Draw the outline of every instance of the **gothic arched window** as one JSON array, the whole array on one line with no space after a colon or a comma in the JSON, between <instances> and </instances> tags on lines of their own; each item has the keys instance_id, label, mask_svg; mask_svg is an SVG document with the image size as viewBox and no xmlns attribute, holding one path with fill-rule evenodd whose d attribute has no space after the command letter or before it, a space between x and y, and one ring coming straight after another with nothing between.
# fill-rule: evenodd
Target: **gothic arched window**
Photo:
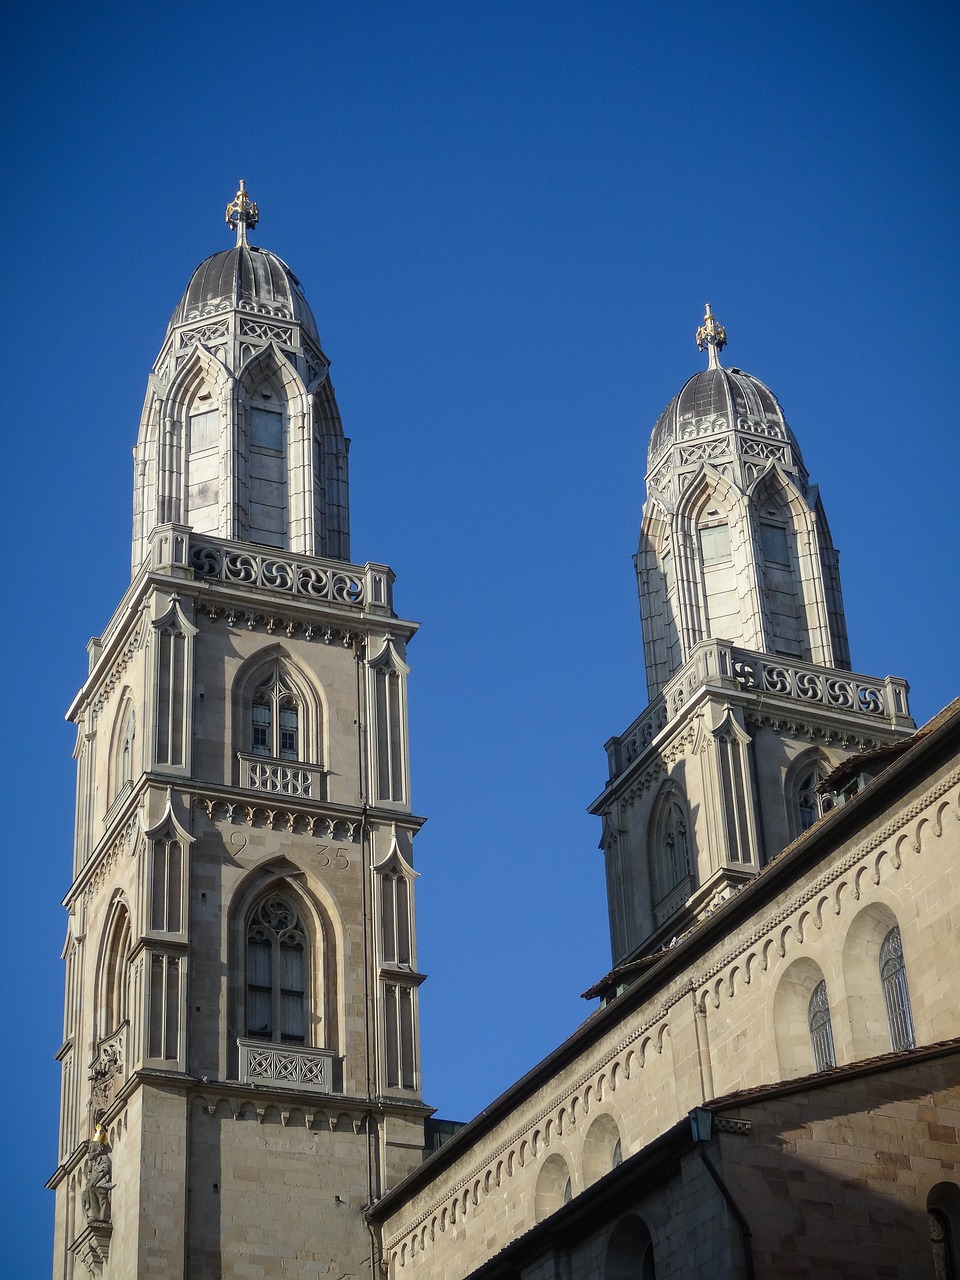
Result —
<instances>
[{"instance_id":1,"label":"gothic arched window","mask_svg":"<svg viewBox=\"0 0 960 1280\"><path fill-rule=\"evenodd\" d=\"M880 975L889 1025L892 1048L896 1051L915 1047L915 1036L908 985L899 927L894 926L886 935L881 945L879 956Z\"/></svg>"},{"instance_id":2,"label":"gothic arched window","mask_svg":"<svg viewBox=\"0 0 960 1280\"><path fill-rule=\"evenodd\" d=\"M806 831L810 827L832 807L830 799L819 794L816 789L826 776L822 763L818 762L799 779L797 794L797 808L800 832Z\"/></svg>"},{"instance_id":3,"label":"gothic arched window","mask_svg":"<svg viewBox=\"0 0 960 1280\"><path fill-rule=\"evenodd\" d=\"M111 771L109 779L109 798L111 803L133 782L135 771L136 718L133 706L128 697L122 705L117 718L113 741Z\"/></svg>"},{"instance_id":4,"label":"gothic arched window","mask_svg":"<svg viewBox=\"0 0 960 1280\"><path fill-rule=\"evenodd\" d=\"M690 876L692 871L691 865L687 815L684 805L675 793L669 792L659 800L652 826L652 839L654 898L657 903L662 902L672 890Z\"/></svg>"},{"instance_id":5,"label":"gothic arched window","mask_svg":"<svg viewBox=\"0 0 960 1280\"><path fill-rule=\"evenodd\" d=\"M301 706L290 684L283 679L279 672L275 672L254 692L251 704L251 752L256 755L286 760L299 760L301 747Z\"/></svg>"},{"instance_id":6,"label":"gothic arched window","mask_svg":"<svg viewBox=\"0 0 960 1280\"><path fill-rule=\"evenodd\" d=\"M306 1040L306 1018L308 941L307 933L296 909L287 898L272 894L260 901L249 918L246 937L246 1034L250 1037L280 1043L303 1045Z\"/></svg>"},{"instance_id":7,"label":"gothic arched window","mask_svg":"<svg viewBox=\"0 0 960 1280\"><path fill-rule=\"evenodd\" d=\"M784 796L791 839L796 839L811 827L835 805L834 797L821 794L816 790L831 770L830 762L817 749L804 753L794 760L786 774Z\"/></svg>"},{"instance_id":8,"label":"gothic arched window","mask_svg":"<svg viewBox=\"0 0 960 1280\"><path fill-rule=\"evenodd\" d=\"M105 1034L112 1034L127 1017L127 968L131 947L131 933L129 916L124 908L116 921L108 955L105 991Z\"/></svg>"},{"instance_id":9,"label":"gothic arched window","mask_svg":"<svg viewBox=\"0 0 960 1280\"><path fill-rule=\"evenodd\" d=\"M836 1060L827 990L825 980L821 980L813 990L808 1007L808 1022L816 1069L820 1071L836 1066Z\"/></svg>"}]
</instances>

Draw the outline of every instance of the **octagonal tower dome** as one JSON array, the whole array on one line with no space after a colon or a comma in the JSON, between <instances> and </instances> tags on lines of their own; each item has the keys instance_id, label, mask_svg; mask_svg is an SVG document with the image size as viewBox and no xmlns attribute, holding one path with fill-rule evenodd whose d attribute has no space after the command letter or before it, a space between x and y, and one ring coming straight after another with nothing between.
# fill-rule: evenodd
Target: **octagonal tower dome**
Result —
<instances>
[{"instance_id":1,"label":"octagonal tower dome","mask_svg":"<svg viewBox=\"0 0 960 1280\"><path fill-rule=\"evenodd\" d=\"M313 315L297 277L277 255L249 244L248 234L258 223L259 211L243 184L226 210L226 222L235 235L235 244L208 257L195 269L172 316L149 381L136 452L133 557L134 573L149 559L151 537L158 526L179 525L191 531L191 554L199 554L202 537L250 543L336 560L349 560L348 447Z\"/></svg>"},{"instance_id":2,"label":"octagonal tower dome","mask_svg":"<svg viewBox=\"0 0 960 1280\"><path fill-rule=\"evenodd\" d=\"M798 445L775 395L762 381L736 368L722 368L717 357L727 338L708 306L696 343L708 352L708 367L689 379L658 418L648 448L645 504L637 563L648 687L653 698L687 661L698 642L719 639L754 653L765 653L840 669L850 667L836 553L816 486L811 485Z\"/></svg>"},{"instance_id":3,"label":"octagonal tower dome","mask_svg":"<svg viewBox=\"0 0 960 1280\"><path fill-rule=\"evenodd\" d=\"M708 350L709 367L691 376L659 416L652 433L647 455L647 481L656 488L666 469L661 463L668 458L669 470L705 461L737 463L738 478L749 483L767 461L777 460L785 469L806 479L806 471L797 442L774 392L756 377L736 367L725 368L719 364L718 352L725 344L725 329L716 323L707 304L704 324L698 331L697 345Z\"/></svg>"},{"instance_id":4,"label":"octagonal tower dome","mask_svg":"<svg viewBox=\"0 0 960 1280\"><path fill-rule=\"evenodd\" d=\"M233 247L214 254L206 259L196 268L172 317L167 330L233 309L298 322L314 340L320 342L316 323L299 281L287 264L270 251L247 244L245 237Z\"/></svg>"}]
</instances>

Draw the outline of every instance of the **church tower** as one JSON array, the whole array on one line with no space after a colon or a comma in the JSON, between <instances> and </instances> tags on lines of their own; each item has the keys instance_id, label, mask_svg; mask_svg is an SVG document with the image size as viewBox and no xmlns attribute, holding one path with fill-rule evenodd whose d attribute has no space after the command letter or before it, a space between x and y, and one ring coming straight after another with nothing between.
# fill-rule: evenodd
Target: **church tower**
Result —
<instances>
[{"instance_id":1,"label":"church tower","mask_svg":"<svg viewBox=\"0 0 960 1280\"><path fill-rule=\"evenodd\" d=\"M393 575L386 565L349 563L348 448L315 321L296 276L277 256L248 242L259 212L242 184L226 215L235 244L202 262L190 278L150 375L136 450L132 582L103 634L89 644L89 674L68 715L77 726L78 790L73 882L65 899L68 915L63 1076L54 1276L111 1280L361 1276L377 1269L363 1210L422 1160L425 1109L420 1094L412 841L421 823L410 809L406 704L406 648L417 627L393 612Z\"/></svg>"},{"instance_id":2,"label":"church tower","mask_svg":"<svg viewBox=\"0 0 960 1280\"><path fill-rule=\"evenodd\" d=\"M821 815L824 802L815 788L831 769L852 754L887 744L912 730L905 681L890 677L875 679L851 673L836 552L816 486L811 484L797 443L775 396L758 378L718 362L727 336L708 308L696 342L708 354L708 367L690 378L659 417L650 440L637 570L649 705L627 730L607 743L609 774L605 790L590 809L602 819L614 964L620 967L669 942L743 885Z\"/></svg>"}]
</instances>

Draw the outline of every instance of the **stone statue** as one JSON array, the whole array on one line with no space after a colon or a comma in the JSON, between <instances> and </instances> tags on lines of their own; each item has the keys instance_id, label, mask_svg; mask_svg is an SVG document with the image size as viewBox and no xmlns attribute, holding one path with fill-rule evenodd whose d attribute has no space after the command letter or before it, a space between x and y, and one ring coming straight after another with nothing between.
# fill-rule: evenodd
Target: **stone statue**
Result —
<instances>
[{"instance_id":1,"label":"stone statue","mask_svg":"<svg viewBox=\"0 0 960 1280\"><path fill-rule=\"evenodd\" d=\"M95 1137L89 1141L83 1171L85 1185L81 1195L81 1204L87 1223L109 1222L111 1213L111 1193L114 1185L111 1180L112 1174L112 1162L108 1153L106 1135L98 1126Z\"/></svg>"}]
</instances>

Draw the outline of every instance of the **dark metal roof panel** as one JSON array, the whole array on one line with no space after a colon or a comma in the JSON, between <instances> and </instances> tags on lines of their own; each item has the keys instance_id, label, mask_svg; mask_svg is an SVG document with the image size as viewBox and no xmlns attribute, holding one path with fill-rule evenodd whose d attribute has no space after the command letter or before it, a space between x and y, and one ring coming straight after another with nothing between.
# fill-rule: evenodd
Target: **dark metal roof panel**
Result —
<instances>
[{"instance_id":1,"label":"dark metal roof panel","mask_svg":"<svg viewBox=\"0 0 960 1280\"><path fill-rule=\"evenodd\" d=\"M319 344L316 323L299 281L287 265L273 253L253 246L241 245L214 254L196 268L170 322L171 327L198 317L218 304L237 307L242 304L265 305L268 310L281 309L290 318L300 323Z\"/></svg>"}]
</instances>

